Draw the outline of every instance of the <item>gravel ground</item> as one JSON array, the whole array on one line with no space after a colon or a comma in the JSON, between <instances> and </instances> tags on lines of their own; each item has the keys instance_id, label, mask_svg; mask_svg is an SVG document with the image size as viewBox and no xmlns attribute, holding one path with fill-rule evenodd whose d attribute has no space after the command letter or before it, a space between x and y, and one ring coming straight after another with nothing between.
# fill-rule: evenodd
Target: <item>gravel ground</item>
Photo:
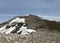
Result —
<instances>
[{"instance_id":1,"label":"gravel ground","mask_svg":"<svg viewBox=\"0 0 60 43\"><path fill-rule=\"evenodd\" d=\"M40 31L35 32L37 33L33 33L30 35L24 35L14 34L12 33L7 35L5 34L1 34L0 32L0 43L60 43L60 33L58 32L54 32L42 31L38 30Z\"/></svg>"}]
</instances>

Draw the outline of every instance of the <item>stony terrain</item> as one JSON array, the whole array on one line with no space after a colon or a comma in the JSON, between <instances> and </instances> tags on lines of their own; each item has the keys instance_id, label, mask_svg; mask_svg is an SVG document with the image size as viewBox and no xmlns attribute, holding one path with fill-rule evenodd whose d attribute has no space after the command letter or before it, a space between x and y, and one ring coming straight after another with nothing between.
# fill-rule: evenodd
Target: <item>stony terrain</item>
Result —
<instances>
[{"instance_id":1,"label":"stony terrain","mask_svg":"<svg viewBox=\"0 0 60 43\"><path fill-rule=\"evenodd\" d=\"M46 30L42 29L44 30L36 30L39 32L33 33L30 35L26 35L14 34L13 33L11 34L5 35L7 34L0 34L0 43L60 43L60 33L55 31L54 32L50 32Z\"/></svg>"}]
</instances>

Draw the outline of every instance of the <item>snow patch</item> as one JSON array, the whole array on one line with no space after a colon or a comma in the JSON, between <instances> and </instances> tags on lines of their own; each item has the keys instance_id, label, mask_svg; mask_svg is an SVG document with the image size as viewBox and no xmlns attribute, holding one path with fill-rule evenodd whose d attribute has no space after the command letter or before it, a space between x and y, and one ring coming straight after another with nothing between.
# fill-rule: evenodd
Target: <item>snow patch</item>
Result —
<instances>
[{"instance_id":1,"label":"snow patch","mask_svg":"<svg viewBox=\"0 0 60 43\"><path fill-rule=\"evenodd\" d=\"M21 18L17 17L17 18L13 20L8 24L10 25L14 22L20 23L19 22L25 23L25 19L23 18Z\"/></svg>"},{"instance_id":2,"label":"snow patch","mask_svg":"<svg viewBox=\"0 0 60 43\"><path fill-rule=\"evenodd\" d=\"M6 31L5 27L6 29L6 25L4 25L4 26L0 28L0 32L3 33Z\"/></svg>"},{"instance_id":3,"label":"snow patch","mask_svg":"<svg viewBox=\"0 0 60 43\"><path fill-rule=\"evenodd\" d=\"M6 30L5 34L8 34L12 32L16 27L15 25L14 27L10 27L10 28Z\"/></svg>"},{"instance_id":4,"label":"snow patch","mask_svg":"<svg viewBox=\"0 0 60 43\"><path fill-rule=\"evenodd\" d=\"M8 34L15 30L18 31L15 33L21 33L21 35L25 35L28 34L28 35L33 32L36 32L36 30L26 28L28 27L24 25L27 24L25 22L25 18L20 18L18 17L14 19L8 24L10 27L7 29L6 28L7 25L5 25L4 26L0 28L0 32L3 33ZM17 28L15 27L18 27L18 23L23 23L24 24L20 26L22 27ZM15 26L10 26L13 24L11 23L15 23L14 22L18 22L15 24L14 25ZM18 30L15 29L20 29Z\"/></svg>"},{"instance_id":5,"label":"snow patch","mask_svg":"<svg viewBox=\"0 0 60 43\"><path fill-rule=\"evenodd\" d=\"M37 31L32 29L28 29L26 28L28 27L24 26L25 24L19 29L20 30L16 32L19 33L20 31L22 35L28 34L28 35L33 32L35 32Z\"/></svg>"},{"instance_id":6,"label":"snow patch","mask_svg":"<svg viewBox=\"0 0 60 43\"><path fill-rule=\"evenodd\" d=\"M36 30L31 29L27 29L27 32L32 33L32 32L36 32Z\"/></svg>"}]
</instances>

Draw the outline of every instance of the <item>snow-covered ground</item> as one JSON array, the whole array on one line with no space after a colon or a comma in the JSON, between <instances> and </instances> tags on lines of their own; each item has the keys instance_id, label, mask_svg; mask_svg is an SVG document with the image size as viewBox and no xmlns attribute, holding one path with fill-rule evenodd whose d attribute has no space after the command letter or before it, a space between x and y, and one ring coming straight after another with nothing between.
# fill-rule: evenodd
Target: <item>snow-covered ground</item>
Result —
<instances>
[{"instance_id":1,"label":"snow-covered ground","mask_svg":"<svg viewBox=\"0 0 60 43\"><path fill-rule=\"evenodd\" d=\"M20 26L19 31L18 29L16 33L20 33L20 31L22 35L24 35L28 34L28 35L33 32L36 32L36 30L26 28L28 27L26 26L25 25L26 21L25 23L25 18L20 18L18 17L16 18L11 21L10 21L8 25L10 26L7 30L6 26L7 28L7 24L0 28L0 33L3 33L8 34L15 30L18 25L16 24L19 23L24 23L22 24L24 25ZM13 23L15 22L17 23L13 25L15 26L11 26L12 24Z\"/></svg>"},{"instance_id":2,"label":"snow-covered ground","mask_svg":"<svg viewBox=\"0 0 60 43\"><path fill-rule=\"evenodd\" d=\"M14 22L18 22L16 23L20 22L25 23L25 19L23 18L21 18L17 17L17 18L12 20L9 24L10 25Z\"/></svg>"}]
</instances>

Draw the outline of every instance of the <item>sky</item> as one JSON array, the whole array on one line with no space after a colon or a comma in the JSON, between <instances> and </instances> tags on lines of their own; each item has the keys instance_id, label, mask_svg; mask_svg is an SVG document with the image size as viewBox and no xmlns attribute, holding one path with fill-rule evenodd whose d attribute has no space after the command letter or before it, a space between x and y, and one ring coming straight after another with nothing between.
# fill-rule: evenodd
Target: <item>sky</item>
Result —
<instances>
[{"instance_id":1,"label":"sky","mask_svg":"<svg viewBox=\"0 0 60 43\"><path fill-rule=\"evenodd\" d=\"M51 20L53 19L56 20L60 20L60 0L0 0L0 22L3 22L8 20L14 17L15 16L23 16L27 14L31 14L43 17L48 19L52 19Z\"/></svg>"}]
</instances>

